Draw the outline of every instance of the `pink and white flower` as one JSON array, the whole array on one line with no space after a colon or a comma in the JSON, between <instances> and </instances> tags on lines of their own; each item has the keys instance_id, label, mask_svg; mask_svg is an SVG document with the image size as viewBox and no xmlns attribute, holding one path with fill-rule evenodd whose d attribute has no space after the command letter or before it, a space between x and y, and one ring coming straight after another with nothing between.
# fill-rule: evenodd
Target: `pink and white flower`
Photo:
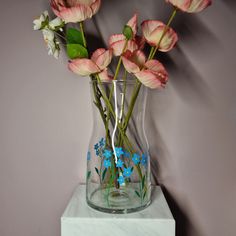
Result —
<instances>
[{"instance_id":1,"label":"pink and white flower","mask_svg":"<svg viewBox=\"0 0 236 236\"><path fill-rule=\"evenodd\" d=\"M71 22L72 23L81 22L87 19L87 18L91 18L94 14L96 14L99 9L101 4L101 0L51 0L51 5L52 9L56 16L57 16L62 19L67 23Z\"/></svg>"},{"instance_id":2,"label":"pink and white flower","mask_svg":"<svg viewBox=\"0 0 236 236\"><path fill-rule=\"evenodd\" d=\"M108 75L107 68L107 67L110 63L112 59L112 51L111 49L107 50L103 48L99 48L101 49L98 49L92 54L91 59L84 58L80 59L75 59L71 61L70 61L68 66L71 71L79 75L84 76L88 76L92 74L98 74L99 78L103 81L108 81L112 80L112 77Z\"/></svg>"},{"instance_id":3,"label":"pink and white flower","mask_svg":"<svg viewBox=\"0 0 236 236\"><path fill-rule=\"evenodd\" d=\"M212 1L210 0L167 0L165 1L170 3L181 10L185 12L192 13L194 13L199 12L203 10L207 7L212 4Z\"/></svg>"},{"instance_id":4,"label":"pink and white flower","mask_svg":"<svg viewBox=\"0 0 236 236\"><path fill-rule=\"evenodd\" d=\"M140 49L144 46L144 42L141 37L136 36L137 30L137 14L133 14L135 15L130 19L126 25L130 26L132 29L133 34L133 38L129 40L128 41L127 46L125 51L128 50L132 52L138 49ZM122 34L113 34L109 39L109 47L113 49L113 52L115 56L119 56L122 54L125 47L126 41L126 37Z\"/></svg>"},{"instance_id":5,"label":"pink and white flower","mask_svg":"<svg viewBox=\"0 0 236 236\"><path fill-rule=\"evenodd\" d=\"M160 43L160 40L166 28L166 25L163 23L159 21L155 20L147 20L142 23L142 29L143 35L147 42L152 46L158 46L158 50L164 52L170 51L174 46L176 43L178 39L178 37L174 30L173 29L169 27L165 33L165 34Z\"/></svg>"},{"instance_id":6,"label":"pink and white flower","mask_svg":"<svg viewBox=\"0 0 236 236\"><path fill-rule=\"evenodd\" d=\"M141 51L137 50L132 53L133 52L127 51L122 57L122 61L125 68L129 73L133 73L140 81L142 83L146 86L153 89L158 88L164 87L168 80L168 74L163 65L157 60L148 60L147 62L145 54Z\"/></svg>"}]
</instances>

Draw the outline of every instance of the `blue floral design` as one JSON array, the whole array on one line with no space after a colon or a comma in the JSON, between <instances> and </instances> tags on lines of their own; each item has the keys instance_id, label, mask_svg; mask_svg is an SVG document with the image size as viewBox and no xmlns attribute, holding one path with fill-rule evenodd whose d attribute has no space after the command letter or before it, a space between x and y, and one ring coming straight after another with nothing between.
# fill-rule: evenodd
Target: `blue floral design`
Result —
<instances>
[{"instance_id":1,"label":"blue floral design","mask_svg":"<svg viewBox=\"0 0 236 236\"><path fill-rule=\"evenodd\" d=\"M141 164L144 166L148 165L147 164L147 158L148 158L146 154L142 154Z\"/></svg>"},{"instance_id":2,"label":"blue floral design","mask_svg":"<svg viewBox=\"0 0 236 236\"><path fill-rule=\"evenodd\" d=\"M88 150L87 155L87 160L90 161L91 159L91 154Z\"/></svg>"},{"instance_id":3,"label":"blue floral design","mask_svg":"<svg viewBox=\"0 0 236 236\"><path fill-rule=\"evenodd\" d=\"M105 159L103 165L104 163L104 167L107 168L111 167L111 161L107 159Z\"/></svg>"},{"instance_id":4,"label":"blue floral design","mask_svg":"<svg viewBox=\"0 0 236 236\"><path fill-rule=\"evenodd\" d=\"M122 155L124 154L124 152L122 148L123 147L115 147L115 153L118 158Z\"/></svg>"},{"instance_id":5,"label":"blue floral design","mask_svg":"<svg viewBox=\"0 0 236 236\"><path fill-rule=\"evenodd\" d=\"M96 150L95 152L98 157L100 153L99 150Z\"/></svg>"},{"instance_id":6,"label":"blue floral design","mask_svg":"<svg viewBox=\"0 0 236 236\"><path fill-rule=\"evenodd\" d=\"M122 168L124 163L121 159L118 159L117 164L116 162L116 167Z\"/></svg>"},{"instance_id":7,"label":"blue floral design","mask_svg":"<svg viewBox=\"0 0 236 236\"><path fill-rule=\"evenodd\" d=\"M125 183L125 178L123 176L119 176L119 178L117 180L119 183L121 185Z\"/></svg>"},{"instance_id":8,"label":"blue floral design","mask_svg":"<svg viewBox=\"0 0 236 236\"><path fill-rule=\"evenodd\" d=\"M130 158L130 153L128 151L124 151L124 157L129 158Z\"/></svg>"},{"instance_id":9,"label":"blue floral design","mask_svg":"<svg viewBox=\"0 0 236 236\"><path fill-rule=\"evenodd\" d=\"M127 178L131 176L132 172L132 168L130 167L126 168L124 168L123 175L123 176Z\"/></svg>"},{"instance_id":10,"label":"blue floral design","mask_svg":"<svg viewBox=\"0 0 236 236\"><path fill-rule=\"evenodd\" d=\"M111 158L112 156L112 152L110 150L106 149L105 149L103 153L103 156L107 159Z\"/></svg>"},{"instance_id":11,"label":"blue floral design","mask_svg":"<svg viewBox=\"0 0 236 236\"><path fill-rule=\"evenodd\" d=\"M97 150L99 149L99 144L97 142L94 146L94 149Z\"/></svg>"},{"instance_id":12,"label":"blue floral design","mask_svg":"<svg viewBox=\"0 0 236 236\"><path fill-rule=\"evenodd\" d=\"M97 157L98 155L101 159L103 156L103 151L105 147L105 143L106 145L105 140L104 138L101 138L99 142L94 145L94 149Z\"/></svg>"},{"instance_id":13,"label":"blue floral design","mask_svg":"<svg viewBox=\"0 0 236 236\"><path fill-rule=\"evenodd\" d=\"M135 165L138 165L140 162L140 156L136 153L134 153L132 159Z\"/></svg>"},{"instance_id":14,"label":"blue floral design","mask_svg":"<svg viewBox=\"0 0 236 236\"><path fill-rule=\"evenodd\" d=\"M105 139L103 137L99 142L100 147L104 147L105 145Z\"/></svg>"}]
</instances>

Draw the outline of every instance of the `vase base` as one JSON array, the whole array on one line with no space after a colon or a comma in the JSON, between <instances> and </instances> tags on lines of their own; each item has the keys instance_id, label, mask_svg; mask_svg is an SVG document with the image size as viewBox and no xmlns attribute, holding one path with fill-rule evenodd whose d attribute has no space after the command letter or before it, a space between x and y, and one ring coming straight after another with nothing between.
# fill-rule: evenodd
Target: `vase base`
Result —
<instances>
[{"instance_id":1,"label":"vase base","mask_svg":"<svg viewBox=\"0 0 236 236\"><path fill-rule=\"evenodd\" d=\"M146 201L141 201L136 195L135 197L134 189L126 188L122 187L118 189L115 188L105 189L98 188L100 189L95 190L91 196L91 200L87 198L87 202L89 206L99 211L115 214L123 214L135 212L142 210L148 206L150 205L151 201L146 199Z\"/></svg>"}]
</instances>

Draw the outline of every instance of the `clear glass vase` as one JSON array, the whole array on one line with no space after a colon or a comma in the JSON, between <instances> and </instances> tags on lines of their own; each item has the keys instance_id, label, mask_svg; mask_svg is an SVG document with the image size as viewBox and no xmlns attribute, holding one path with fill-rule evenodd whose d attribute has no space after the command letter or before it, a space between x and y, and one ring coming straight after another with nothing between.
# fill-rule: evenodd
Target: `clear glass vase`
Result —
<instances>
[{"instance_id":1,"label":"clear glass vase","mask_svg":"<svg viewBox=\"0 0 236 236\"><path fill-rule=\"evenodd\" d=\"M150 204L151 194L150 169L150 160L148 150L148 145L144 129L144 120L147 92L147 88L141 85L138 81L134 80L106 82L98 82L94 80L90 83L91 89L94 123L92 134L87 155L87 172L86 197L88 205L100 211L111 213L126 213L138 211L146 207Z\"/></svg>"}]
</instances>

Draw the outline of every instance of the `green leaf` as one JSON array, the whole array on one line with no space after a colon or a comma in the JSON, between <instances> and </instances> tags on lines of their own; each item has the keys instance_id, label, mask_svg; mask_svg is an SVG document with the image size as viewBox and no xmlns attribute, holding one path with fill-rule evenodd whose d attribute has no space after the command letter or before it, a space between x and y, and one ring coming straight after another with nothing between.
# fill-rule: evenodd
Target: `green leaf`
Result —
<instances>
[{"instance_id":1,"label":"green leaf","mask_svg":"<svg viewBox=\"0 0 236 236\"><path fill-rule=\"evenodd\" d=\"M131 27L127 25L125 25L123 30L123 34L126 38L127 39L129 40L133 38L133 31Z\"/></svg>"},{"instance_id":2,"label":"green leaf","mask_svg":"<svg viewBox=\"0 0 236 236\"><path fill-rule=\"evenodd\" d=\"M98 175L100 176L99 171L95 166L95 169Z\"/></svg>"},{"instance_id":3,"label":"green leaf","mask_svg":"<svg viewBox=\"0 0 236 236\"><path fill-rule=\"evenodd\" d=\"M91 175L91 171L88 171L87 174L87 181L89 179Z\"/></svg>"},{"instance_id":4,"label":"green leaf","mask_svg":"<svg viewBox=\"0 0 236 236\"><path fill-rule=\"evenodd\" d=\"M79 44L83 45L83 40L82 33L78 30L74 28L69 28L68 30L67 28L66 36L67 44Z\"/></svg>"},{"instance_id":5,"label":"green leaf","mask_svg":"<svg viewBox=\"0 0 236 236\"><path fill-rule=\"evenodd\" d=\"M107 172L107 168L106 170L105 168L102 174L102 181L103 181Z\"/></svg>"},{"instance_id":6,"label":"green leaf","mask_svg":"<svg viewBox=\"0 0 236 236\"><path fill-rule=\"evenodd\" d=\"M141 186L143 190L145 183L145 174L142 179L142 183Z\"/></svg>"},{"instance_id":7,"label":"green leaf","mask_svg":"<svg viewBox=\"0 0 236 236\"><path fill-rule=\"evenodd\" d=\"M139 198L141 197L139 192L136 190L135 191L135 192Z\"/></svg>"},{"instance_id":8,"label":"green leaf","mask_svg":"<svg viewBox=\"0 0 236 236\"><path fill-rule=\"evenodd\" d=\"M147 191L145 191L143 195L143 200L145 198Z\"/></svg>"},{"instance_id":9,"label":"green leaf","mask_svg":"<svg viewBox=\"0 0 236 236\"><path fill-rule=\"evenodd\" d=\"M68 56L70 59L83 58L88 58L88 52L86 48L79 44L67 44L67 52Z\"/></svg>"}]
</instances>

